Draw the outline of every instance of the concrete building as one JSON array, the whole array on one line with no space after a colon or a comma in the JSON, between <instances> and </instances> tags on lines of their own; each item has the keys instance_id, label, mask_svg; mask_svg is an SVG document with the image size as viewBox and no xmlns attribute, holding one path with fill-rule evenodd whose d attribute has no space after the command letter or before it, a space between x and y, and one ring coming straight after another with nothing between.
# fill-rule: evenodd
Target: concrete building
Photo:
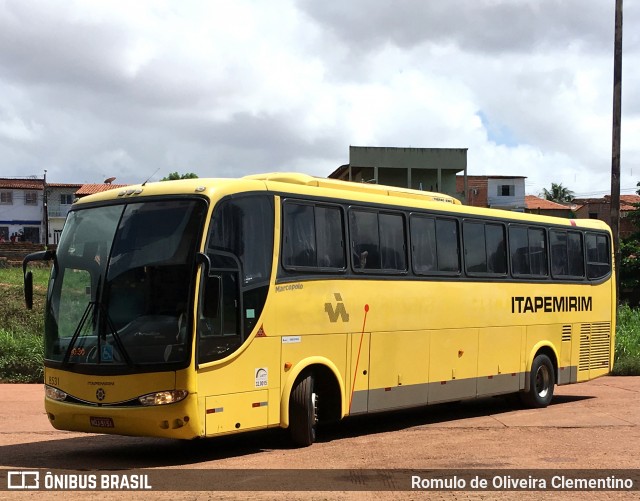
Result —
<instances>
[{"instance_id":1,"label":"concrete building","mask_svg":"<svg viewBox=\"0 0 640 501\"><path fill-rule=\"evenodd\" d=\"M57 244L67 215L74 200L83 196L125 186L106 183L98 184L74 184L48 183L43 179L6 179L0 178L0 242L22 241L38 244Z\"/></svg>"},{"instance_id":2,"label":"concrete building","mask_svg":"<svg viewBox=\"0 0 640 501\"><path fill-rule=\"evenodd\" d=\"M67 215L76 197L76 192L81 188L82 184L67 184L53 183L47 185L47 212L49 220L48 230L49 234L48 243L57 244L59 240Z\"/></svg>"},{"instance_id":3,"label":"concrete building","mask_svg":"<svg viewBox=\"0 0 640 501\"><path fill-rule=\"evenodd\" d=\"M0 241L23 241L37 243L41 243L44 234L43 189L44 183L43 179L4 179L0 180Z\"/></svg>"},{"instance_id":4,"label":"concrete building","mask_svg":"<svg viewBox=\"0 0 640 501\"><path fill-rule=\"evenodd\" d=\"M526 177L517 176L485 175L483 176L467 176L467 186L465 191L465 179L461 176L457 176L456 181L456 191L459 193L468 193L466 200L467 205L479 207L495 208L522 212L526 209L525 200L525 181Z\"/></svg>"},{"instance_id":5,"label":"concrete building","mask_svg":"<svg viewBox=\"0 0 640 501\"><path fill-rule=\"evenodd\" d=\"M465 178L467 170L467 149L437 148L361 147L357 146L350 146L349 153L349 163L340 167L328 176L330 178L358 182L381 184L427 191L434 191L457 197L464 203L464 190L460 193L456 193L456 175L461 172Z\"/></svg>"}]
</instances>

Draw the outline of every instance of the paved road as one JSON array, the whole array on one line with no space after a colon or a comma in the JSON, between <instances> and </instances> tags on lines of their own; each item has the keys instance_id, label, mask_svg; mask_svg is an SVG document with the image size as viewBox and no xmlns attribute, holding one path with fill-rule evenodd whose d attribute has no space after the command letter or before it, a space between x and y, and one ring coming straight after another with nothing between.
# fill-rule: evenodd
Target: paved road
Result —
<instances>
[{"instance_id":1,"label":"paved road","mask_svg":"<svg viewBox=\"0 0 640 501\"><path fill-rule=\"evenodd\" d=\"M50 427L43 409L43 390L41 385L0 385L0 469L124 470L129 469L237 469L257 471L267 468L302 469L332 468L352 471L360 469L445 469L454 473L464 469L498 469L508 474L515 469L640 469L640 377L605 377L587 383L558 387L552 405L545 409L533 410L517 409L501 397L349 419L321 429L318 443L303 449L290 449L284 431L275 430L191 442L59 432ZM456 499L511 499L515 493L463 493L448 494ZM316 493L318 499L363 497L363 493ZM201 494L197 496L206 499L243 497L237 493ZM195 498L174 493L154 493L154 499ZM269 499L274 493L251 493L253 499ZM613 493L613 498L627 499L637 493ZM582 499L585 493L563 493L563 497ZM0 492L0 499L17 497L19 493ZM518 493L518 498L538 499L531 493ZM401 495L412 500L419 493L409 492ZM108 493L99 493L101 499L111 499ZM62 495L66 500L80 493ZM296 493L289 499L308 496Z\"/></svg>"}]
</instances>

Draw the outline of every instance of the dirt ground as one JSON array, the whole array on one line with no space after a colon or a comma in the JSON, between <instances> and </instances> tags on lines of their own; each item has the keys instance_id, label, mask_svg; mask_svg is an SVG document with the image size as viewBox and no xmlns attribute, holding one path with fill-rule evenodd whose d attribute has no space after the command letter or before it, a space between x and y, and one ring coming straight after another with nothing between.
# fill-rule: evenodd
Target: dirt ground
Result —
<instances>
[{"instance_id":1,"label":"dirt ground","mask_svg":"<svg viewBox=\"0 0 640 501\"><path fill-rule=\"evenodd\" d=\"M254 476L266 469L299 469L300 483L309 471L324 469L339 470L357 484L360 470L375 470L386 479L384 471L405 470L407 478L413 473L428 470L440 470L452 475L470 470L493 470L512 476L518 470L626 469L640 471L640 377L606 377L582 384L558 387L552 405L545 409L525 410L500 397L354 418L318 429L318 442L309 448L295 449L290 447L283 430L274 430L189 442L60 432L50 427L43 408L43 389L41 385L0 385L0 470L26 470L30 469L94 471L161 470L173 475L180 469L193 476L195 470L240 470ZM337 491L330 489L315 492L293 491L286 494L287 499L438 499L621 499L640 498L640 492L524 492L418 491L404 490L380 492L349 490ZM270 499L283 496L280 492L188 491L126 493L126 499ZM27 494L43 498L86 499L86 492L35 492ZM0 499L25 499L27 493L4 490L6 485L0 485ZM91 499L123 499L123 492L91 492ZM233 482L239 472L231 472L227 480Z\"/></svg>"}]
</instances>

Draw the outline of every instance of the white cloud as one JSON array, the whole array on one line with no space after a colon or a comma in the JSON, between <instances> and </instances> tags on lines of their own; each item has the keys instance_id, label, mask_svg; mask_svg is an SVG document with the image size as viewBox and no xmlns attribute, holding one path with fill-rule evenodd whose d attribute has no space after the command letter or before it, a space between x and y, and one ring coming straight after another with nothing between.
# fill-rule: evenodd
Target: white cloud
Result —
<instances>
[{"instance_id":1,"label":"white cloud","mask_svg":"<svg viewBox=\"0 0 640 501\"><path fill-rule=\"evenodd\" d=\"M0 3L0 90L5 104L0 106L0 168L6 177L47 171L52 182L99 181L103 175L116 176L119 182L141 181L159 168L157 179L175 170L229 176L272 170L296 170L324 176L348 160L348 145L468 148L469 174L510 174L527 176L527 191L537 193L552 182L561 182L579 194L607 191L611 151L613 4L596 0L451 0L447 2L382 1L318 2L307 0L177 2L172 0L61 2L38 0L6 0ZM640 77L640 6L628 2L625 6L625 44L623 78L622 188L634 188L640 175L638 137L640 133L640 99L633 83Z\"/></svg>"}]
</instances>

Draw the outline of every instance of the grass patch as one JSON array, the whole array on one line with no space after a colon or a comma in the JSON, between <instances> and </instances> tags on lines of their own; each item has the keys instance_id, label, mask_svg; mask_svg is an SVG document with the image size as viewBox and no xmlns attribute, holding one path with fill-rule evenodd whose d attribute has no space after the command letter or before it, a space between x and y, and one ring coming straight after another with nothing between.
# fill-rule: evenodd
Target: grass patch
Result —
<instances>
[{"instance_id":1,"label":"grass patch","mask_svg":"<svg viewBox=\"0 0 640 501\"><path fill-rule=\"evenodd\" d=\"M42 383L44 375L43 356L43 345L41 335L25 332L15 333L0 329L0 363L0 381L12 383Z\"/></svg>"},{"instance_id":2,"label":"grass patch","mask_svg":"<svg viewBox=\"0 0 640 501\"><path fill-rule=\"evenodd\" d=\"M640 309L634 309L625 304L619 307L618 314L618 322L616 332L616 340L614 368L611 374L618 375L640 375Z\"/></svg>"},{"instance_id":3,"label":"grass patch","mask_svg":"<svg viewBox=\"0 0 640 501\"><path fill-rule=\"evenodd\" d=\"M22 268L5 268L0 270L0 383L42 383L44 370L43 363L43 356L44 306L49 270L40 268L34 268L34 308L27 311L24 300Z\"/></svg>"}]
</instances>

